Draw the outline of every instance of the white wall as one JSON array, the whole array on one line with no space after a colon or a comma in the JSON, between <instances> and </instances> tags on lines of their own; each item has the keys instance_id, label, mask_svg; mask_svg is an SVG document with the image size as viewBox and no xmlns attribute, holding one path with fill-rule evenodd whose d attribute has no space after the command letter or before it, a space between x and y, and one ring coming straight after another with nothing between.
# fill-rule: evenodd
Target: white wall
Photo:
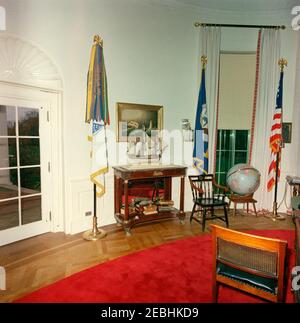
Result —
<instances>
[{"instance_id":1,"label":"white wall","mask_svg":"<svg viewBox=\"0 0 300 323\"><path fill-rule=\"evenodd\" d=\"M64 80L64 139L66 218L66 231L72 233L85 230L91 225L91 218L84 218L84 212L92 209L92 188L88 180L89 172L89 148L86 138L88 128L84 121L86 85L86 79L90 50L94 34L99 34L103 37L109 92L109 103L112 123L111 128L115 129L115 103L119 101L124 102L164 105L164 127L169 130L179 128L183 118L194 119L198 87L197 82L198 54L198 31L193 25L195 21L231 23L290 24L289 15L263 13L252 16L247 13L237 13L205 10L173 5L162 5L162 2L145 0L0 0L0 5L6 8L7 20L7 32L39 44L57 64ZM289 67L286 72L285 87L285 121L291 121L294 95L296 33L288 30L283 33L282 55L288 59ZM257 30L226 29L222 33L222 50L241 50L252 51L256 49ZM103 200L99 201L98 206L101 226L114 222L113 211L113 178L108 176L108 192ZM291 151L287 146L284 159L289 158ZM191 146L185 150L191 155ZM187 194L186 200L190 203L190 198Z\"/></svg>"}]
</instances>

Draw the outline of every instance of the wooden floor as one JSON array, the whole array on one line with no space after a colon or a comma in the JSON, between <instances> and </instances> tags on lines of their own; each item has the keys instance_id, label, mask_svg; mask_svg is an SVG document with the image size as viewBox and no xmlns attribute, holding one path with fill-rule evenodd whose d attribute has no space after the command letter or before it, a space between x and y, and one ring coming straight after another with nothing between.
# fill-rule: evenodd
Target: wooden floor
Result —
<instances>
[{"instance_id":1,"label":"wooden floor","mask_svg":"<svg viewBox=\"0 0 300 323\"><path fill-rule=\"evenodd\" d=\"M175 219L140 226L132 228L132 236L127 237L122 229L115 224L104 228L108 233L106 238L93 242L84 241L81 234L71 236L60 233L49 233L8 245L0 248L0 266L5 267L7 278L7 291L0 291L0 302L9 302L37 289L92 266L136 251L141 250L186 237L199 235L203 234L198 223L194 221L190 223L187 218L184 224L180 224L179 220ZM276 221L262 216L246 215L239 213L234 218L231 214L229 220L231 229L241 230L248 229L281 229L294 230L294 225L289 215L285 221ZM207 228L205 233L209 232L209 222L207 222ZM214 221L222 226L224 222Z\"/></svg>"}]
</instances>

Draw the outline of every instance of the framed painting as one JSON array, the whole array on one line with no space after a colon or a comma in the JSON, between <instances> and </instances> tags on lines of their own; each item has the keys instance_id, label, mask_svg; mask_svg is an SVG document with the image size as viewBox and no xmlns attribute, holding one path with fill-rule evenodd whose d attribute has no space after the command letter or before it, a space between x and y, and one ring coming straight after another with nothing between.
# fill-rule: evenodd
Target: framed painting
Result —
<instances>
[{"instance_id":1,"label":"framed painting","mask_svg":"<svg viewBox=\"0 0 300 323\"><path fill-rule=\"evenodd\" d=\"M160 137L161 131L163 128L163 106L152 105L138 104L117 102L116 106L117 136L117 141L122 142L135 142L158 138Z\"/></svg>"},{"instance_id":2,"label":"framed painting","mask_svg":"<svg viewBox=\"0 0 300 323\"><path fill-rule=\"evenodd\" d=\"M282 131L283 143L291 143L292 133L292 123L288 122L284 123L282 123Z\"/></svg>"}]
</instances>

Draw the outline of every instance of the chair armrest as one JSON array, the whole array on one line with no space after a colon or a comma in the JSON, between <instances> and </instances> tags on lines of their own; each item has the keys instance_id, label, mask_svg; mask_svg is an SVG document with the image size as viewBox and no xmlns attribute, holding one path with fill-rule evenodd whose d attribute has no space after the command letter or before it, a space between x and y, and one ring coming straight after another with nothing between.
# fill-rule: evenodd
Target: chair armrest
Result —
<instances>
[{"instance_id":1,"label":"chair armrest","mask_svg":"<svg viewBox=\"0 0 300 323\"><path fill-rule=\"evenodd\" d=\"M229 188L218 184L218 183L215 182L215 180L213 180L213 185L218 188L224 191L224 193L229 192Z\"/></svg>"}]
</instances>

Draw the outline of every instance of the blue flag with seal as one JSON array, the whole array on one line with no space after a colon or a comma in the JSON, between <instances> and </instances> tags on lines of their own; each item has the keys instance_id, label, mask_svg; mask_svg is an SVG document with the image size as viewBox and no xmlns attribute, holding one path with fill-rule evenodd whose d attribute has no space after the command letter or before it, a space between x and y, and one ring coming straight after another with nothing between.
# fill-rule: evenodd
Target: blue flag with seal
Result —
<instances>
[{"instance_id":1,"label":"blue flag with seal","mask_svg":"<svg viewBox=\"0 0 300 323\"><path fill-rule=\"evenodd\" d=\"M195 126L194 143L193 156L193 166L199 174L208 174L208 118L206 100L205 72L205 65L208 59L204 56L201 57L202 65L202 70L201 81L198 100L196 115Z\"/></svg>"}]
</instances>

